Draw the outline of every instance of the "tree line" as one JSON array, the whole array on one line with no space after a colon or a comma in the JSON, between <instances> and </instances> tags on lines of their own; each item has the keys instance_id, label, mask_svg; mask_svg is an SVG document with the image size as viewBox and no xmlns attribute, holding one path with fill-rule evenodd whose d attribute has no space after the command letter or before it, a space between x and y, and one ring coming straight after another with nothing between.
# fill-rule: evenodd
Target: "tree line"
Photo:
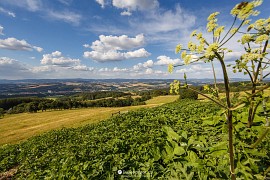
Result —
<instances>
[{"instance_id":1,"label":"tree line","mask_svg":"<svg viewBox=\"0 0 270 180\"><path fill-rule=\"evenodd\" d=\"M24 98L8 99L0 100L0 117L2 117L6 113L10 114L14 114L26 112L34 113L39 111L56 110L75 109L79 108L98 107L122 107L127 106L144 105L146 100L147 100L152 97L146 96L138 97L133 99L130 95L126 97L122 98L110 98L95 100L91 100L85 101L68 98L61 98L54 100L42 98Z\"/></svg>"}]
</instances>

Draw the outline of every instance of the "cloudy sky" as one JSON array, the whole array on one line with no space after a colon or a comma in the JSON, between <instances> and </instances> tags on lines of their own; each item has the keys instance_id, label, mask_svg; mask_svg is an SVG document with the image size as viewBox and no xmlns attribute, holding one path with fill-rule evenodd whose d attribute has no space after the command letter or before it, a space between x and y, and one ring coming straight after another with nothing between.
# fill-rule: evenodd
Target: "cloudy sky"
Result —
<instances>
[{"instance_id":1,"label":"cloudy sky","mask_svg":"<svg viewBox=\"0 0 270 180\"><path fill-rule=\"evenodd\" d=\"M185 71L189 78L211 78L211 69L209 64L201 63L177 68L173 74L166 73L168 63L179 64L183 63L180 57L174 53L177 43L187 44L190 33L195 29L205 32L206 19L211 12L220 11L219 24L229 26L234 18L230 14L230 10L239 0L230 1L224 0L109 0L0 0L0 79L47 78L171 78L182 78ZM262 12L259 17L269 18L270 1L266 0L258 9ZM228 62L239 56L241 50L235 41L227 45L236 51L228 57ZM221 77L218 64L216 64L217 74Z\"/></svg>"}]
</instances>

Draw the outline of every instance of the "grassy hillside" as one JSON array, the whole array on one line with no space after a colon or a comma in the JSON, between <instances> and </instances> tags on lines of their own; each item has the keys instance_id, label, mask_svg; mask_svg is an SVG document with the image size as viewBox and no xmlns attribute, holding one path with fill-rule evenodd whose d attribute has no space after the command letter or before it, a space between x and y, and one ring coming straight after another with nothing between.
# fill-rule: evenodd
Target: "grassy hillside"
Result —
<instances>
[{"instance_id":1,"label":"grassy hillside","mask_svg":"<svg viewBox=\"0 0 270 180\"><path fill-rule=\"evenodd\" d=\"M169 95L165 96L161 96L155 97L146 101L146 104L149 105L160 105L172 102L179 98L179 95Z\"/></svg>"},{"instance_id":2,"label":"grassy hillside","mask_svg":"<svg viewBox=\"0 0 270 180\"><path fill-rule=\"evenodd\" d=\"M6 116L4 119L0 119L0 145L8 143L17 143L35 135L37 135L47 131L56 129L60 129L64 127L76 127L84 125L91 123L95 123L108 118L114 113L119 112L124 113L130 110L134 110L140 108L147 108L157 106L166 103L175 101L179 96L160 96L154 98L150 101L147 102L147 105L141 106L134 106L111 108L94 108L80 109L57 111L53 111L33 113L26 113L11 115Z\"/></svg>"},{"instance_id":3,"label":"grassy hillside","mask_svg":"<svg viewBox=\"0 0 270 180\"><path fill-rule=\"evenodd\" d=\"M227 127L223 116L218 107L208 102L202 102L196 101L184 100L179 102L148 109L141 109L137 111L132 111L99 123L82 127L48 132L44 134L30 139L20 144L5 146L0 147L0 177L9 177L33 179L47 178L52 179L174 179L229 179L229 163L226 142L227 144ZM268 137L257 149L246 152L252 166L248 168L248 173L260 173L267 168L267 164L270 160L269 155L270 141ZM247 166L237 163L237 177L244 177L245 172L242 167ZM261 121L257 119L257 124L262 125ZM237 128L243 131L242 127Z\"/></svg>"}]
</instances>

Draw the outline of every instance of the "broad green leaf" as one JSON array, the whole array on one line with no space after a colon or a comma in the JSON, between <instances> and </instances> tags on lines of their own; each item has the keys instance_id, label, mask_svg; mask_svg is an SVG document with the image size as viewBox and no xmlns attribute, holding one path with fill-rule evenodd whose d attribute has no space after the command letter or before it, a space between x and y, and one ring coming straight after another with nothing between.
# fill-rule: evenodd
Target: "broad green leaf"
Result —
<instances>
[{"instance_id":1,"label":"broad green leaf","mask_svg":"<svg viewBox=\"0 0 270 180\"><path fill-rule=\"evenodd\" d=\"M185 153L185 151L183 147L179 146L178 146L174 148L174 153L175 155L179 155L179 156Z\"/></svg>"},{"instance_id":2,"label":"broad green leaf","mask_svg":"<svg viewBox=\"0 0 270 180\"><path fill-rule=\"evenodd\" d=\"M175 132L174 131L171 127L166 126L165 128L164 126L165 131L167 134L169 138L177 141L180 139L180 136Z\"/></svg>"},{"instance_id":3,"label":"broad green leaf","mask_svg":"<svg viewBox=\"0 0 270 180\"><path fill-rule=\"evenodd\" d=\"M191 161L192 162L196 162L198 158L197 154L195 152L191 151L189 151L189 157Z\"/></svg>"},{"instance_id":4,"label":"broad green leaf","mask_svg":"<svg viewBox=\"0 0 270 180\"><path fill-rule=\"evenodd\" d=\"M215 151L220 150L227 149L227 142L220 142L216 144L212 147L210 147L210 151Z\"/></svg>"},{"instance_id":5,"label":"broad green leaf","mask_svg":"<svg viewBox=\"0 0 270 180\"><path fill-rule=\"evenodd\" d=\"M183 131L181 135L183 138L187 139L187 132L185 131Z\"/></svg>"}]
</instances>

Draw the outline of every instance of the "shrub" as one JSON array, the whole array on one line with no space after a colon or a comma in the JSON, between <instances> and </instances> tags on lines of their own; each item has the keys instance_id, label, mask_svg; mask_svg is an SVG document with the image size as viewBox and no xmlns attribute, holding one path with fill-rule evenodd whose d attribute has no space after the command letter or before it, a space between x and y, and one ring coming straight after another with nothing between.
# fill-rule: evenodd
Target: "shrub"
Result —
<instances>
[{"instance_id":1,"label":"shrub","mask_svg":"<svg viewBox=\"0 0 270 180\"><path fill-rule=\"evenodd\" d=\"M197 100L198 98L198 93L195 92L189 89L181 89L180 92L180 97L178 98L183 99L192 99Z\"/></svg>"}]
</instances>

